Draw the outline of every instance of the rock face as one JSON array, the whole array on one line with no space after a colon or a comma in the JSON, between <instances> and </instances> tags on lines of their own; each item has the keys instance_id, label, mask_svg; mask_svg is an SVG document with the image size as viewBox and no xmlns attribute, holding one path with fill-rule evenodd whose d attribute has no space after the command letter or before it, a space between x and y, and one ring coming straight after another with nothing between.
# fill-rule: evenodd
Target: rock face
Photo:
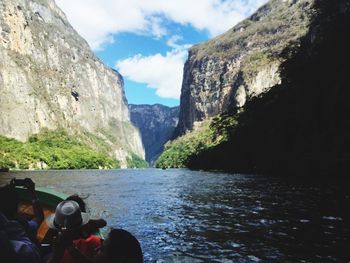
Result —
<instances>
[{"instance_id":1,"label":"rock face","mask_svg":"<svg viewBox=\"0 0 350 263\"><path fill-rule=\"evenodd\" d=\"M102 144L92 143L97 140L102 140L111 150L110 154L125 163L125 158L132 152L144 158L144 151L138 131L130 124L128 108L123 89L123 80L119 73L108 68L93 54L85 40L81 38L68 22L64 13L58 8L53 0L1 0L0 6L0 134L24 141L32 134L37 133L44 127L51 129L63 128L71 133L90 141L95 148Z\"/></svg>"},{"instance_id":2,"label":"rock face","mask_svg":"<svg viewBox=\"0 0 350 263\"><path fill-rule=\"evenodd\" d=\"M142 136L143 145L144 145L146 153L146 159L152 166L154 162L162 152L165 144L171 137L178 122L179 107L169 107L162 105L158 104L152 105L134 105L130 104L129 107L131 118L132 123L137 127L138 127Z\"/></svg>"},{"instance_id":3,"label":"rock face","mask_svg":"<svg viewBox=\"0 0 350 263\"><path fill-rule=\"evenodd\" d=\"M350 92L349 86L350 78L349 72L350 50L350 30L344 30L344 26L350 25L350 2L346 0L331 1L325 0L317 0L314 5L315 11L308 32L302 39L300 45L297 49L290 47L285 50L286 61L282 64L282 84L277 85L261 97L253 99L246 104L244 111L238 117L238 125L234 128L228 141L196 156L191 161L189 167L199 169L223 169L242 173L275 174L279 176L289 175L294 177L301 176L308 177L312 175L318 179L322 176L326 176L328 184L331 178L340 177L348 180L350 168L350 106L349 102Z\"/></svg>"},{"instance_id":4,"label":"rock face","mask_svg":"<svg viewBox=\"0 0 350 263\"><path fill-rule=\"evenodd\" d=\"M313 0L271 0L254 14L227 32L205 43L192 47L189 52L189 56L184 68L184 73L181 96L179 124L176 130L176 136L184 134L187 130L191 130L194 123L234 108L239 108L252 98L266 92L273 86L281 82L280 67L284 60L281 55L285 47L298 44L299 39L306 34L310 20Z\"/></svg>"}]
</instances>

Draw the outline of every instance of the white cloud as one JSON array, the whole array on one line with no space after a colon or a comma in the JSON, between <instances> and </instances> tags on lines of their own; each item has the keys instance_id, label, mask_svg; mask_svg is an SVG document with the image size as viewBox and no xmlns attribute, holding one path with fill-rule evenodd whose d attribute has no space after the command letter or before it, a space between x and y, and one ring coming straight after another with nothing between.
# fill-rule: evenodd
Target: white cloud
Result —
<instances>
[{"instance_id":1,"label":"white cloud","mask_svg":"<svg viewBox=\"0 0 350 263\"><path fill-rule=\"evenodd\" d=\"M211 36L214 36L224 32L241 20L250 14L268 0L159 0L56 0L57 3L67 15L74 28L87 40L92 48L96 50L102 48L103 44L110 43L113 39L113 35L123 32L131 32L139 34L144 34L159 38L168 34L168 30L164 25L163 20L167 19L180 24L186 25L190 25L199 30L208 30Z\"/></svg>"},{"instance_id":2,"label":"white cloud","mask_svg":"<svg viewBox=\"0 0 350 263\"><path fill-rule=\"evenodd\" d=\"M182 36L178 35L174 35L170 38L169 38L167 42L166 42L169 47L176 49L182 49L187 47L187 45L180 45L176 43L178 41L183 39ZM188 47L190 46L189 44Z\"/></svg>"},{"instance_id":3,"label":"white cloud","mask_svg":"<svg viewBox=\"0 0 350 263\"><path fill-rule=\"evenodd\" d=\"M94 50L102 49L104 44L113 43L115 35L122 32L129 32L159 38L168 37L167 45L173 49L164 55L158 53L150 56L137 55L117 62L116 66L122 75L135 82L144 83L150 88L155 89L159 97L179 99L182 81L183 65L187 57L187 50L190 45L177 45L182 36L176 35L170 37L171 28L167 28L168 20L183 25L189 25L198 30L207 30L212 37L224 32L252 13L268 0L139 0L55 0L66 14L73 27L85 38Z\"/></svg>"},{"instance_id":4,"label":"white cloud","mask_svg":"<svg viewBox=\"0 0 350 263\"><path fill-rule=\"evenodd\" d=\"M178 36L174 36L168 41L169 45L173 47L172 51L166 53L166 55L158 54L146 56L139 54L133 57L122 60L120 60L116 63L116 67L121 74L127 78L133 81L146 84L150 88L156 89L156 94L161 97L166 98L172 98L179 99L180 95L184 62L187 57L187 49L190 45L180 45L176 44L176 40L180 40Z\"/></svg>"}]
</instances>

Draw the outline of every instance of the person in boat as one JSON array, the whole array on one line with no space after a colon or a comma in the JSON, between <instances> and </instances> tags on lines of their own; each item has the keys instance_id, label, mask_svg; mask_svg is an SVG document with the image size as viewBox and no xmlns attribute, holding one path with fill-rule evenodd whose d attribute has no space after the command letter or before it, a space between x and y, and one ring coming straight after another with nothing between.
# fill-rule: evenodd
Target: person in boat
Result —
<instances>
[{"instance_id":1,"label":"person in boat","mask_svg":"<svg viewBox=\"0 0 350 263\"><path fill-rule=\"evenodd\" d=\"M0 188L0 254L1 262L16 262L20 263L25 262L34 263L41 262L41 257L36 237L38 226L42 220L43 216L42 209L40 209L35 193L35 185L30 179L25 181L21 181L27 188L34 199L33 206L35 216L34 219L28 221L19 218L17 211L19 199L14 188L15 182L12 181L10 184ZM32 195L32 191L34 191L34 195Z\"/></svg>"},{"instance_id":2,"label":"person in boat","mask_svg":"<svg viewBox=\"0 0 350 263\"><path fill-rule=\"evenodd\" d=\"M89 215L81 210L78 203L76 201L66 200L61 202L57 205L55 213L47 218L46 222L50 229L56 230L58 234L53 238L52 243L53 251L47 262L54 263L62 262L66 263L71 262L87 262L94 257L96 253L96 249L102 245L102 241L100 237L94 235L84 236L83 231L83 227L87 225L89 221Z\"/></svg>"},{"instance_id":3,"label":"person in boat","mask_svg":"<svg viewBox=\"0 0 350 263\"><path fill-rule=\"evenodd\" d=\"M41 263L41 257L39 249L35 242L30 239L23 227L18 221L14 220L8 220L4 214L0 210L0 259L2 263Z\"/></svg>"},{"instance_id":4,"label":"person in boat","mask_svg":"<svg viewBox=\"0 0 350 263\"><path fill-rule=\"evenodd\" d=\"M107 224L107 223L104 219L100 218L96 219L90 218L89 223L84 226L83 227L83 231L86 235L90 235L96 232L101 228L105 227ZM74 194L70 196L65 199L74 201L78 203L81 211L82 212L86 213L87 212L85 200L77 194Z\"/></svg>"},{"instance_id":5,"label":"person in boat","mask_svg":"<svg viewBox=\"0 0 350 263\"><path fill-rule=\"evenodd\" d=\"M46 222L50 228L58 230L58 234L52 241L53 252L47 263L57 263L74 262L89 263L93 262L100 263L118 262L123 263L142 263L143 259L141 247L139 243L135 237L127 231L120 229L112 229L105 241L96 236L92 235L86 238L81 238L82 234L82 229L89 223L89 217L86 213L81 212L78 202L67 200L60 203L57 207L54 215L49 216Z\"/></svg>"},{"instance_id":6,"label":"person in boat","mask_svg":"<svg viewBox=\"0 0 350 263\"><path fill-rule=\"evenodd\" d=\"M29 178L19 180L17 179L12 179L9 185L2 187L0 195L0 209L8 220L15 220L19 222L24 228L26 232L30 238L33 242L37 242L36 237L38 229L44 219L44 214L35 190L35 183ZM23 186L27 189L32 201L32 207L34 214L33 218L26 218L22 215L18 213L19 199L15 190L15 186Z\"/></svg>"},{"instance_id":7,"label":"person in boat","mask_svg":"<svg viewBox=\"0 0 350 263\"><path fill-rule=\"evenodd\" d=\"M105 220L100 218L96 219L90 218L88 223L83 226L82 225L81 234L81 238L86 238L91 235L92 235L100 230L99 229L104 227L108 224ZM72 194L74 195L71 195L64 200L69 201L73 201L77 202L80 208L80 212L87 213L87 207L85 202L84 199L77 194ZM55 235L56 237L58 233L58 229L50 228L46 234L44 239L43 242L48 244L52 243L52 240Z\"/></svg>"}]
</instances>

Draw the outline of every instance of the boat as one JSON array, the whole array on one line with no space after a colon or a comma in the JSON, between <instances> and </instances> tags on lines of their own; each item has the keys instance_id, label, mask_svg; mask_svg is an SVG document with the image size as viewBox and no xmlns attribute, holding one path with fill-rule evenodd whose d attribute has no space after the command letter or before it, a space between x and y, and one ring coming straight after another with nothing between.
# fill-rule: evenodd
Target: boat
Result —
<instances>
[{"instance_id":1,"label":"boat","mask_svg":"<svg viewBox=\"0 0 350 263\"><path fill-rule=\"evenodd\" d=\"M65 200L68 196L66 194L54 191L50 189L38 187L36 189L36 193L40 203L43 209L45 219L50 215L55 213L55 209L58 203ZM34 213L32 207L31 198L27 189L23 187L17 186L15 188L19 198L18 213L19 213L29 218L33 217ZM37 239L41 244L45 240L46 234L48 234L49 227L46 223L46 220L44 220L39 227L37 234ZM102 238L104 238L100 230L93 234L96 235Z\"/></svg>"}]
</instances>

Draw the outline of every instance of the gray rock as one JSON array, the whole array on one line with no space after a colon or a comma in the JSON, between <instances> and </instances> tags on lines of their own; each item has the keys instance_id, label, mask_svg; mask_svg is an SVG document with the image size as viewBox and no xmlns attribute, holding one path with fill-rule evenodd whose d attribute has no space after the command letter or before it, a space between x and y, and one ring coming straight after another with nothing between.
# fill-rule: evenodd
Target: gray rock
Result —
<instances>
[{"instance_id":1,"label":"gray rock","mask_svg":"<svg viewBox=\"0 0 350 263\"><path fill-rule=\"evenodd\" d=\"M178 123L179 107L169 107L162 105L158 104L152 105L136 105L130 104L129 106L131 118L132 123L137 127L138 127L142 137L143 144L145 148L146 154L146 160L152 165L162 152L165 144L172 137L174 130Z\"/></svg>"},{"instance_id":2,"label":"gray rock","mask_svg":"<svg viewBox=\"0 0 350 263\"><path fill-rule=\"evenodd\" d=\"M235 108L243 107L247 101L267 91L272 87L281 82L280 67L285 58L282 55L282 51L287 47L298 44L299 39L306 34L310 22L313 0L271 0L250 17L237 25L227 32L205 43L192 47L189 52L189 56L184 68L184 75L181 94L179 124L176 130L176 135L181 135L192 129L194 123Z\"/></svg>"},{"instance_id":3,"label":"gray rock","mask_svg":"<svg viewBox=\"0 0 350 263\"><path fill-rule=\"evenodd\" d=\"M123 80L120 74L107 67L94 55L86 41L71 27L65 15L57 6L53 0L1 0L0 6L0 134L24 141L32 134L37 133L43 128L55 129L62 128L88 141L91 136L96 136L107 144L111 150L109 154L116 157L125 165L125 158L132 152L144 158L144 151L139 133L130 122L128 109L123 87ZM94 148L100 145L91 143Z\"/></svg>"}]
</instances>

